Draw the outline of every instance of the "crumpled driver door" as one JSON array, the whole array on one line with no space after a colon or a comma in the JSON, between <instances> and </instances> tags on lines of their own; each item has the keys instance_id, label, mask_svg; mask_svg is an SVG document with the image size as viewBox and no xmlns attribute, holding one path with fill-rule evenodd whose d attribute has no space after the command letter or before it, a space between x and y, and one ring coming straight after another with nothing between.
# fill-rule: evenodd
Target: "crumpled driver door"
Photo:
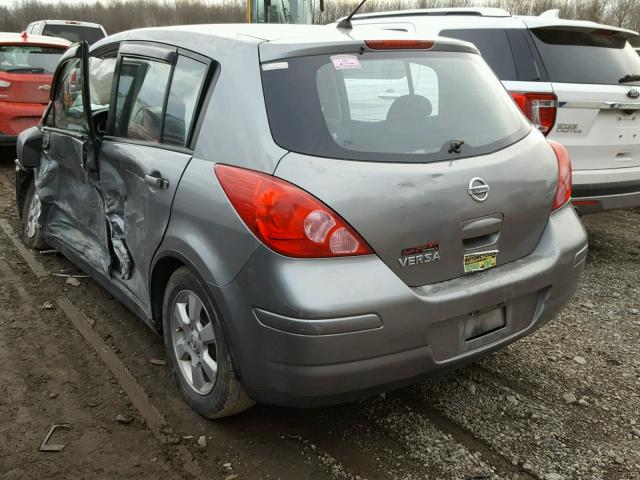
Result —
<instances>
[{"instance_id":1,"label":"crumpled driver door","mask_svg":"<svg viewBox=\"0 0 640 480\"><path fill-rule=\"evenodd\" d=\"M43 137L41 162L36 174L36 188L42 204L41 227L46 241L64 254L80 260L88 266L102 274L108 273L111 260L109 252L108 233L104 212L104 204L99 188L99 173L97 159L99 145L94 129L90 102L88 68L88 43L82 42L70 47L62 57L54 77L50 106L44 120L42 129Z\"/></svg>"}]
</instances>

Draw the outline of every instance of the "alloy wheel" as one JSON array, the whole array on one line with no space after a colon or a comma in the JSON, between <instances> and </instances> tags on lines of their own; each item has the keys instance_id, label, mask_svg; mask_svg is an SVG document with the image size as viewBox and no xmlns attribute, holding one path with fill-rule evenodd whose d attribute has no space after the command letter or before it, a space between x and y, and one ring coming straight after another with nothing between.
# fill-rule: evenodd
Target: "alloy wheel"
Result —
<instances>
[{"instance_id":1,"label":"alloy wheel","mask_svg":"<svg viewBox=\"0 0 640 480\"><path fill-rule=\"evenodd\" d=\"M177 295L173 305L172 322L172 341L175 354L182 374L191 388L200 395L207 395L213 390L217 375L216 337L213 324L206 309L197 294L189 290L184 290Z\"/></svg>"}]
</instances>

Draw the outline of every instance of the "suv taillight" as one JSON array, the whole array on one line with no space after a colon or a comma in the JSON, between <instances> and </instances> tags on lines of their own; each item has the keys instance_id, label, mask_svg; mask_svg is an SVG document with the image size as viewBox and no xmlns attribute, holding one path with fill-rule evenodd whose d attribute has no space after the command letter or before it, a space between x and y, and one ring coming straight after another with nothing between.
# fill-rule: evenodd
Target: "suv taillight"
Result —
<instances>
[{"instance_id":1,"label":"suv taillight","mask_svg":"<svg viewBox=\"0 0 640 480\"><path fill-rule=\"evenodd\" d=\"M552 212L565 205L570 200L572 193L572 167L569 153L563 145L557 142L549 140L550 145L553 149L557 159L558 169L558 180L552 208Z\"/></svg>"},{"instance_id":2,"label":"suv taillight","mask_svg":"<svg viewBox=\"0 0 640 480\"><path fill-rule=\"evenodd\" d=\"M548 135L555 123L557 110L557 98L555 94L547 93L513 92L509 92L519 107L530 120L544 135Z\"/></svg>"},{"instance_id":3,"label":"suv taillight","mask_svg":"<svg viewBox=\"0 0 640 480\"><path fill-rule=\"evenodd\" d=\"M247 226L266 246L283 255L291 257L310 258L348 256L372 254L372 250L354 229L333 211L306 191L290 183L267 174L241 168L218 164L215 168L215 173L224 191L238 214Z\"/></svg>"}]
</instances>

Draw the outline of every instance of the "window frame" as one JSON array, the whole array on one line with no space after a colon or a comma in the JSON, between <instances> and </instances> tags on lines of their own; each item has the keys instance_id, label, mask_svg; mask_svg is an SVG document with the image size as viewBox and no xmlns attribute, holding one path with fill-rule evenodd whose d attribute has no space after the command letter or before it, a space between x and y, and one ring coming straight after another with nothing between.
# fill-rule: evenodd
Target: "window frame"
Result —
<instances>
[{"instance_id":1,"label":"window frame","mask_svg":"<svg viewBox=\"0 0 640 480\"><path fill-rule=\"evenodd\" d=\"M207 57L186 49L163 43L148 41L129 41L120 43L114 74L114 81L112 86L106 132L102 139L117 142L141 145L181 152L193 153L195 141L200 130L203 110L209 100L211 88L214 78L219 70L217 62ZM159 142L154 142L128 138L116 134L116 118L117 98L123 61L131 58L165 63L171 66L162 104L162 123ZM177 63L181 56L197 61L205 65L205 74L196 98L196 102L189 127L186 133L185 146L167 144L162 142L164 131L167 107Z\"/></svg>"},{"instance_id":2,"label":"window frame","mask_svg":"<svg viewBox=\"0 0 640 480\"><path fill-rule=\"evenodd\" d=\"M54 105L57 100L59 89L62 88L66 77L68 65L72 62L79 62L82 68L83 59L79 57L72 57L64 59L56 68L56 72L62 71L62 75L54 75L53 90L52 98L46 110L42 125L50 130L72 135L79 138L84 137L91 134L92 130L91 125L87 124L87 130L84 131L61 127L57 124ZM82 108L84 120L87 123L86 107L85 103L84 92L81 91L83 104ZM49 123L51 118L53 124ZM83 71L83 75L87 74Z\"/></svg>"}]
</instances>

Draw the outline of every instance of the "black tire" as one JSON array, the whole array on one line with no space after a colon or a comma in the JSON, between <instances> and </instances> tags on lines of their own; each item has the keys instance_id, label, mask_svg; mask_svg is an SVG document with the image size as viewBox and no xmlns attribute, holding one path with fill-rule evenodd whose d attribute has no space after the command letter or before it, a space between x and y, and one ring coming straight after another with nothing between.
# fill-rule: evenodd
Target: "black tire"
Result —
<instances>
[{"instance_id":1,"label":"black tire","mask_svg":"<svg viewBox=\"0 0 640 480\"><path fill-rule=\"evenodd\" d=\"M193 409L206 418L213 419L229 416L239 413L251 407L255 403L248 395L236 374L222 327L216 310L201 280L186 267L180 267L172 274L165 290L163 305L163 333L165 349L172 370L180 391L185 400ZM178 297L186 292L195 293L201 302L204 310L213 327L215 334L215 359L217 363L217 374L211 391L206 394L201 394L195 391L180 365L174 344L173 331L177 331L172 319Z\"/></svg>"},{"instance_id":2,"label":"black tire","mask_svg":"<svg viewBox=\"0 0 640 480\"><path fill-rule=\"evenodd\" d=\"M30 230L30 222L33 221L32 209L34 201L39 201L36 194L35 184L33 180L30 183L25 196L22 213L22 238L25 245L32 249L39 250L43 250L48 248L48 246L42 237L39 224L37 224L37 218L35 229L32 224Z\"/></svg>"}]
</instances>

